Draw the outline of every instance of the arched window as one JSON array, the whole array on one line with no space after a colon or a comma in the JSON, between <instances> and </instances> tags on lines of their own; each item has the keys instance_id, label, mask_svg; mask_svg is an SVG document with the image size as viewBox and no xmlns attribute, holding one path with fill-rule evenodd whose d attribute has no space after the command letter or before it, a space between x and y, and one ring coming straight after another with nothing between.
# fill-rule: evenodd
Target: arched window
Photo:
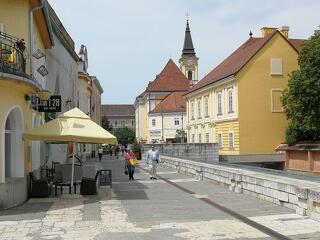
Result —
<instances>
[{"instance_id":1,"label":"arched window","mask_svg":"<svg viewBox=\"0 0 320 240\"><path fill-rule=\"evenodd\" d=\"M201 99L200 97L197 101L198 107L198 118L201 118Z\"/></svg>"},{"instance_id":2,"label":"arched window","mask_svg":"<svg viewBox=\"0 0 320 240\"><path fill-rule=\"evenodd\" d=\"M11 110L10 110L7 116L4 120L5 122L4 129L4 152L0 152L0 153L4 159L3 165L0 168L4 168L4 175L0 176L0 182L6 181L7 179L19 177L24 177L24 165L23 146L22 138L23 128L23 123L22 114L20 108L15 107Z\"/></svg>"},{"instance_id":3,"label":"arched window","mask_svg":"<svg viewBox=\"0 0 320 240\"><path fill-rule=\"evenodd\" d=\"M191 75L193 75L191 70L189 70L188 73L188 80L193 80L193 76Z\"/></svg>"},{"instance_id":4,"label":"arched window","mask_svg":"<svg viewBox=\"0 0 320 240\"><path fill-rule=\"evenodd\" d=\"M209 101L207 96L205 99L205 117L209 117Z\"/></svg>"}]
</instances>

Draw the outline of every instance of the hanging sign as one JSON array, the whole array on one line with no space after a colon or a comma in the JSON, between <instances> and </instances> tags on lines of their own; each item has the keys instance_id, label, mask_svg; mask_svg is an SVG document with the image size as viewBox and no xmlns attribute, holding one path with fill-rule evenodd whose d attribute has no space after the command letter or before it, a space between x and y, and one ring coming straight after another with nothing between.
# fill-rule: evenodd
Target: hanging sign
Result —
<instances>
[{"instance_id":1,"label":"hanging sign","mask_svg":"<svg viewBox=\"0 0 320 240\"><path fill-rule=\"evenodd\" d=\"M61 95L53 95L46 101L40 101L42 100L38 99L38 105L37 107L39 112L61 112Z\"/></svg>"}]
</instances>

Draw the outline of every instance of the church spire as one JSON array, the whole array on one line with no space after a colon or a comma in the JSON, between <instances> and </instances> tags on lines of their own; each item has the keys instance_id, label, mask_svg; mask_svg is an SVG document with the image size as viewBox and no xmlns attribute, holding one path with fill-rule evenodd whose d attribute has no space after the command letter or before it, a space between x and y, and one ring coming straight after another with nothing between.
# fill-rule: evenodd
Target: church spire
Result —
<instances>
[{"instance_id":1,"label":"church spire","mask_svg":"<svg viewBox=\"0 0 320 240\"><path fill-rule=\"evenodd\" d=\"M195 56L195 53L193 44L192 40L191 33L189 25L189 19L187 19L187 21L185 33L184 46L183 44L182 56Z\"/></svg>"},{"instance_id":2,"label":"church spire","mask_svg":"<svg viewBox=\"0 0 320 240\"><path fill-rule=\"evenodd\" d=\"M186 26L184 43L181 57L179 61L180 65L180 69L185 76L189 79L191 85L197 83L198 79L198 60L199 60L196 56L191 36L191 33L189 24L189 20L187 17L187 22Z\"/></svg>"}]
</instances>

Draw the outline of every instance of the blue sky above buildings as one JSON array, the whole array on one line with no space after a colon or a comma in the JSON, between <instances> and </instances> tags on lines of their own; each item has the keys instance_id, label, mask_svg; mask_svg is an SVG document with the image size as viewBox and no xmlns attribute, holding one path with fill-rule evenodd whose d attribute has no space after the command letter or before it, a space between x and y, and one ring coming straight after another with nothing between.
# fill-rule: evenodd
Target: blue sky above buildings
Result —
<instances>
[{"instance_id":1,"label":"blue sky above buildings","mask_svg":"<svg viewBox=\"0 0 320 240\"><path fill-rule=\"evenodd\" d=\"M48 0L53 7L76 44L77 53L81 44L85 44L88 48L89 60L89 74L97 76L105 91L102 97L102 104L116 104L133 103L136 96L143 91L149 81L153 81L155 77L162 69L170 57L178 64L182 52L187 11L190 15L190 27L196 53L199 58L199 80L204 76L238 47L249 37L249 30L253 32L254 37L260 37L260 28L265 26L272 27L290 26L289 38L308 38L320 24L320 1L316 0L299 1L295 0L264 0L235 0L229 1L219 0L91 0Z\"/></svg>"}]
</instances>

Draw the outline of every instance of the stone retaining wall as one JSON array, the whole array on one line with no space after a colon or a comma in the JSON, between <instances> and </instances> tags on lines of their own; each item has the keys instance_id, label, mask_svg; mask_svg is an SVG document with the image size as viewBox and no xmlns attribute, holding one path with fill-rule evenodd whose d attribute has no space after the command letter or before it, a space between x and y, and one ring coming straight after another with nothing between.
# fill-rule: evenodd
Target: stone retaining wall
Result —
<instances>
[{"instance_id":1,"label":"stone retaining wall","mask_svg":"<svg viewBox=\"0 0 320 240\"><path fill-rule=\"evenodd\" d=\"M291 178L291 177L273 175L252 170L240 169L223 165L215 164L210 164L186 160L166 156L162 156L161 161L163 166L176 169L177 171L191 175L200 180L209 180L223 185L227 187L231 190L238 193L243 193L295 210L297 214L310 216L314 220L320 221L320 182L316 182Z\"/></svg>"},{"instance_id":2,"label":"stone retaining wall","mask_svg":"<svg viewBox=\"0 0 320 240\"><path fill-rule=\"evenodd\" d=\"M161 156L168 156L180 158L187 159L200 162L219 162L219 149L217 143L193 143L195 144L189 143L179 143L175 144L154 144L159 151ZM144 144L142 147L142 155L145 155L148 150L151 149L152 144Z\"/></svg>"}]
</instances>

